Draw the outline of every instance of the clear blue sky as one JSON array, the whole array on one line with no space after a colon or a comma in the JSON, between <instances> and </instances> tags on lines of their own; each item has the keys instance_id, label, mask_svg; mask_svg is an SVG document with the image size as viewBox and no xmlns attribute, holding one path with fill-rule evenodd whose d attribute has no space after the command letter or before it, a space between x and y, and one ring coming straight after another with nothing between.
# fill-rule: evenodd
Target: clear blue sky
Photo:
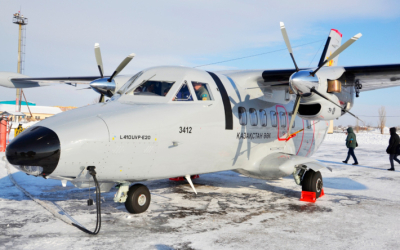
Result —
<instances>
[{"instance_id":1,"label":"clear blue sky","mask_svg":"<svg viewBox=\"0 0 400 250\"><path fill-rule=\"evenodd\" d=\"M322 47L331 28L338 29L343 35L343 42L359 32L363 34L362 38L340 55L339 65L366 65L400 63L400 2L392 0L372 1L368 0L338 1L196 1L115 1L111 2L95 1L44 1L0 0L0 31L2 35L0 42L0 71L17 71L17 50L18 28L12 21L12 15L22 8L22 13L30 19L27 28L25 74L33 77L56 76L78 76L98 74L93 51L94 42L100 43L106 74L111 74L118 64L129 54L133 52L137 55L129 65L124 69L123 74L132 74L144 68L160 65L181 65L189 67L286 48L279 29L279 22L284 21L293 46L319 41L309 45L294 49L294 54L300 67L315 66L319 59ZM28 100L43 105L81 106L92 103L98 95L90 90L77 91L69 86L58 86L25 90ZM362 93L356 102L352 111L360 115L377 115L377 111L380 106L385 106L389 115L400 115L400 87L388 89ZM293 68L292 62L286 50L256 57L204 67L205 70ZM14 90L0 88L0 100L14 99ZM335 124L355 124L355 119L346 115ZM400 125L400 117L388 119L388 126ZM375 125L378 118L362 118L368 123Z\"/></svg>"}]
</instances>

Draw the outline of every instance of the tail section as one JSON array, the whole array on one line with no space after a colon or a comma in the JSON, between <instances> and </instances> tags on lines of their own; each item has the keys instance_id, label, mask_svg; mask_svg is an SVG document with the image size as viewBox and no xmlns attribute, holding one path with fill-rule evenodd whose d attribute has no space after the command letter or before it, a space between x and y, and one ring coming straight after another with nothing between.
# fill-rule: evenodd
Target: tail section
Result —
<instances>
[{"instance_id":1,"label":"tail section","mask_svg":"<svg viewBox=\"0 0 400 250\"><path fill-rule=\"evenodd\" d=\"M341 46L342 35L339 31L335 29L331 29L330 33L327 40L322 54L319 62L318 67L337 49ZM336 56L335 58L329 61L326 65L327 66L336 66L338 62L338 57L340 56Z\"/></svg>"}]
</instances>

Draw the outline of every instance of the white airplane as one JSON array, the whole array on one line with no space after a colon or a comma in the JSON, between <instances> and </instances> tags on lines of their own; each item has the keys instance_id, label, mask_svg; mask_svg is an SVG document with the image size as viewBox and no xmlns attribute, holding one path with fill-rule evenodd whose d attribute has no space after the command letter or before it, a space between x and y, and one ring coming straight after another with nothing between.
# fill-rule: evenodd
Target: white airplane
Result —
<instances>
[{"instance_id":1,"label":"white airplane","mask_svg":"<svg viewBox=\"0 0 400 250\"><path fill-rule=\"evenodd\" d=\"M0 86L22 88L45 86L52 82L74 83L79 82L90 82L91 88L101 94L100 103L61 113L38 123L17 136L6 148L6 157L9 163L28 174L61 180L64 184L69 181L79 188L88 188L90 180L95 179L98 195L117 185L118 190L113 201L124 203L129 213L142 213L149 207L151 196L147 187L138 182L184 176L196 193L190 176L221 171L232 170L250 177L262 179L275 179L291 175L302 190L314 192L318 198L323 188L323 181L320 170L326 167L317 160L309 158L320 146L327 132L329 121L340 117L352 108L355 96L364 91L400 85L400 64L344 67L337 65L338 55L362 35L358 34L340 46L342 37L338 30L331 30L317 68L299 69L296 64L284 24L281 22L281 31L296 69L272 70L249 70L222 72L210 72L186 67L166 66L146 69L133 76L122 76L118 75L134 56L130 55L124 60L110 77L104 77L99 45L95 44L95 53L101 77L30 78L16 73L0 72ZM112 97L104 103L104 96Z\"/></svg>"}]
</instances>

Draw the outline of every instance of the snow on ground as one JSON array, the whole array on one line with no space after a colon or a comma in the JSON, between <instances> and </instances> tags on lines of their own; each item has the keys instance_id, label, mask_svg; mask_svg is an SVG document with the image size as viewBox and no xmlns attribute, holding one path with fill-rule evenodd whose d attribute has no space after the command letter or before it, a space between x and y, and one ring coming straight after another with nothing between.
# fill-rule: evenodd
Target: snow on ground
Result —
<instances>
[{"instance_id":1,"label":"snow on ground","mask_svg":"<svg viewBox=\"0 0 400 250\"><path fill-rule=\"evenodd\" d=\"M362 133L357 133L356 136L359 146L367 144L386 145L388 145L389 137L390 139L390 134L382 134L374 132L366 132ZM325 143L326 141L333 142L342 142L344 146L345 144L345 140L347 136L345 133L335 133L331 134L328 134L325 139Z\"/></svg>"},{"instance_id":2,"label":"snow on ground","mask_svg":"<svg viewBox=\"0 0 400 250\"><path fill-rule=\"evenodd\" d=\"M365 143L359 135L360 146L355 150L360 166L346 165L340 162L345 159L347 151L340 135L327 135L326 140L314 157L333 168L333 172L323 171L325 191L326 195L313 204L299 201L301 188L289 177L274 181L266 181L249 178L231 171L201 175L199 179L193 180L199 195L194 194L186 182L174 182L167 180L146 182L152 194L151 204L147 212L137 215L127 214L124 204L114 203L112 199L116 190L103 194L102 211L102 229L98 236L90 236L63 222L26 196L14 186L8 177L4 162L0 160L0 249L215 249L399 249L400 245L400 226L398 222L400 215L400 171L390 172L386 170L389 166L388 155L385 153L387 138L365 138ZM66 214L93 231L95 224L95 206L86 207L86 200L89 194L88 189L76 189L70 184L64 189L59 181L29 176L13 169L12 177L33 196L60 208L60 214Z\"/></svg>"}]
</instances>

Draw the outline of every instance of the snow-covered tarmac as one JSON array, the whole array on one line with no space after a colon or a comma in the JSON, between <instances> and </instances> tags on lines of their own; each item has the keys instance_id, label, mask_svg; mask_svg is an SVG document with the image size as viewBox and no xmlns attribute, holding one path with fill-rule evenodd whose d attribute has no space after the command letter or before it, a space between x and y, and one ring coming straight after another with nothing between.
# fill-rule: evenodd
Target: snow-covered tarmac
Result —
<instances>
[{"instance_id":1,"label":"snow-covered tarmac","mask_svg":"<svg viewBox=\"0 0 400 250\"><path fill-rule=\"evenodd\" d=\"M301 190L290 177L275 181L266 181L249 178L230 171L203 175L193 181L198 192L197 197L186 182L174 182L167 180L146 182L152 194L152 201L148 211L142 214L134 215L127 213L123 204L113 203L114 189L102 195L102 229L98 236L90 236L63 222L21 192L9 179L4 161L0 161L0 249L203 249L400 249L400 164L395 172L386 171L389 166L388 156L385 152L388 136L364 141L360 139L360 147L355 150L360 166L342 164L347 152L342 135L329 135L314 157L333 168L333 172L323 171L325 195L314 204L299 201ZM62 214L70 216L92 231L95 225L95 206L87 207L88 189L79 190L69 184L64 189L59 181L28 176L11 168L13 178L34 197L53 205Z\"/></svg>"}]
</instances>

